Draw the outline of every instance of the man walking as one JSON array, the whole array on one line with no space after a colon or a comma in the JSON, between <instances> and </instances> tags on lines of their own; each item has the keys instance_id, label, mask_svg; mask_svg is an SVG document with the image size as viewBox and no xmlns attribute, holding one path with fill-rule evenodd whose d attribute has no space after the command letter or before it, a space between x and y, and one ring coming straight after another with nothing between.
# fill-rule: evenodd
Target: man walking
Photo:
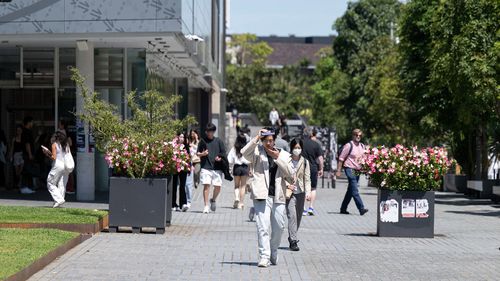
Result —
<instances>
[{"instance_id":1,"label":"man walking","mask_svg":"<svg viewBox=\"0 0 500 281\"><path fill-rule=\"evenodd\" d=\"M304 209L303 215L315 215L314 204L316 197L316 193L318 178L323 176L323 166L324 162L322 149L319 143L311 139L312 133L306 128L304 131L303 143L302 156L308 160L310 164L311 194L309 202L309 208Z\"/></svg>"},{"instance_id":2,"label":"man walking","mask_svg":"<svg viewBox=\"0 0 500 281\"><path fill-rule=\"evenodd\" d=\"M352 131L352 141L344 145L339 156L336 176L340 177L341 173L341 169L343 166L348 180L348 187L340 209L340 214L349 214L347 209L352 197L354 199L355 203L361 215L363 215L369 210L364 207L364 205L359 193L358 185L360 177L355 175L355 171L360 170L360 161L365 149L364 144L360 142L362 137L362 132L359 128Z\"/></svg>"},{"instance_id":3,"label":"man walking","mask_svg":"<svg viewBox=\"0 0 500 281\"><path fill-rule=\"evenodd\" d=\"M214 136L216 130L216 126L210 122L206 127L205 131L206 137L199 141L197 156L200 157L201 161L200 182L204 185L204 190L203 194L205 206L202 212L208 214L210 211L215 212L216 208L216 200L221 188L223 174L219 167L221 165L215 165L222 160L222 156L225 156L226 152L224 143L218 138ZM209 193L211 184L214 186L213 194L210 200L210 207L209 204Z\"/></svg>"}]
</instances>

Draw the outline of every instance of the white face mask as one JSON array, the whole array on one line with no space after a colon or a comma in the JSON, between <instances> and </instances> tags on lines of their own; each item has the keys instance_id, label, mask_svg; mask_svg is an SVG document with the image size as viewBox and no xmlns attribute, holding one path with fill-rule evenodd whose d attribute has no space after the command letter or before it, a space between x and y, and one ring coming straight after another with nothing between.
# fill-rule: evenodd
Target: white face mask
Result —
<instances>
[{"instance_id":1,"label":"white face mask","mask_svg":"<svg viewBox=\"0 0 500 281\"><path fill-rule=\"evenodd\" d=\"M294 154L292 155L299 156L301 154L302 150L303 149L293 149L292 153Z\"/></svg>"}]
</instances>

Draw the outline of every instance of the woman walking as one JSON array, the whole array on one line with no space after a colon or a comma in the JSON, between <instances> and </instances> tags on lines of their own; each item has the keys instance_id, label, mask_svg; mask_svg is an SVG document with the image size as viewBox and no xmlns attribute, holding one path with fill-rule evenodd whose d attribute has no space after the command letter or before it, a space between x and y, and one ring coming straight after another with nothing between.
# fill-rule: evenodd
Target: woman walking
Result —
<instances>
[{"instance_id":1,"label":"woman walking","mask_svg":"<svg viewBox=\"0 0 500 281\"><path fill-rule=\"evenodd\" d=\"M21 190L21 178L24 165L23 150L22 136L23 128L20 124L16 128L16 134L12 141L10 159L13 164L15 171L15 186Z\"/></svg>"},{"instance_id":2,"label":"woman walking","mask_svg":"<svg viewBox=\"0 0 500 281\"><path fill-rule=\"evenodd\" d=\"M285 181L293 182L292 172L288 163L290 157L289 153L283 150L279 150L274 147L274 143L276 136L272 130L268 128L260 130L258 135L246 145L241 151L244 157L249 161L252 168L253 180L251 181L252 191L252 196L254 205L258 238L259 258L258 267L267 267L271 264L276 265L278 262L278 249L285 226L286 213L285 206L285 195L287 186Z\"/></svg>"},{"instance_id":3,"label":"woman walking","mask_svg":"<svg viewBox=\"0 0 500 281\"><path fill-rule=\"evenodd\" d=\"M289 248L293 251L299 251L297 233L300 226L305 200L310 200L311 189L310 170L310 164L307 159L301 156L303 144L302 139L294 138L290 144L290 149L292 152L289 162L289 164L293 172L295 182L287 183L287 196L286 205L288 221L288 231L289 235L288 240L290 245Z\"/></svg>"},{"instance_id":4,"label":"woman walking","mask_svg":"<svg viewBox=\"0 0 500 281\"><path fill-rule=\"evenodd\" d=\"M189 134L190 136L190 145L195 152L192 156L192 160L194 181L194 187L197 188L200 181L200 174L201 164L200 166L201 161L200 157L197 156L196 152L198 148L198 145L200 141L200 137L198 131L194 129L191 129Z\"/></svg>"},{"instance_id":5,"label":"woman walking","mask_svg":"<svg viewBox=\"0 0 500 281\"><path fill-rule=\"evenodd\" d=\"M52 167L47 178L47 183L48 189L52 197L55 202L52 208L56 208L60 206L65 203L65 193L66 185L68 180L69 172L65 168L64 158L66 153L71 153L68 144L66 135L62 131L57 131L54 137L54 141L50 150L44 147L42 147L45 154L52 159Z\"/></svg>"},{"instance_id":6,"label":"woman walking","mask_svg":"<svg viewBox=\"0 0 500 281\"><path fill-rule=\"evenodd\" d=\"M235 198L233 208L244 209L244 195L245 197L247 179L249 174L249 168L248 164L251 163L242 156L241 149L247 144L246 137L242 134L238 134L234 146L230 151L227 158L229 163L230 167L232 167L232 172L234 179L234 190Z\"/></svg>"},{"instance_id":7,"label":"woman walking","mask_svg":"<svg viewBox=\"0 0 500 281\"><path fill-rule=\"evenodd\" d=\"M183 208L182 211L188 211L187 205L186 192L186 182L189 171L181 171L173 176L173 181L172 204L172 211L181 211L181 207ZM177 144L183 144L186 151L189 156L189 150L190 148L185 136L185 133L179 133L176 138ZM179 204L177 204L177 185L179 192L179 201L178 199Z\"/></svg>"}]
</instances>

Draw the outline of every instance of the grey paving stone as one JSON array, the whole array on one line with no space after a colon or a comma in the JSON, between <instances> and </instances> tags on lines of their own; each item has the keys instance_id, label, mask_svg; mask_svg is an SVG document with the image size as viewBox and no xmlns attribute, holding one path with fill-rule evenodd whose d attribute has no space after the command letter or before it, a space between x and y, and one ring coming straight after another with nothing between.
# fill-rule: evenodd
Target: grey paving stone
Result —
<instances>
[{"instance_id":1,"label":"grey paving stone","mask_svg":"<svg viewBox=\"0 0 500 281\"><path fill-rule=\"evenodd\" d=\"M340 215L339 209L346 187L346 181L338 181L336 189L319 188L316 206L317 215L303 218L299 236L301 252L288 251L287 235L282 236L279 265L265 269L257 268L257 243L255 223L248 221L247 214L251 202L247 197L244 211L231 209L233 188L231 183L225 183L218 204L217 212L207 215L202 213L202 198L201 189L195 190L195 201L191 210L185 213L177 212L173 214L172 226L162 235L155 235L120 233L100 233L67 253L33 276L31 280L259 280L500 280L498 268L500 264L500 206L484 200L470 200L455 194L437 193L435 234L440 234L433 239L384 238L373 236L376 231L376 190L372 188L361 188L362 197L370 211L364 216L359 216L353 202L349 205L351 215ZM7 202L0 200L0 204L15 205L19 201L11 200ZM106 204L97 204L90 207L106 208ZM83 202L68 206L84 206ZM38 202L30 205L42 205L46 203Z\"/></svg>"}]
</instances>

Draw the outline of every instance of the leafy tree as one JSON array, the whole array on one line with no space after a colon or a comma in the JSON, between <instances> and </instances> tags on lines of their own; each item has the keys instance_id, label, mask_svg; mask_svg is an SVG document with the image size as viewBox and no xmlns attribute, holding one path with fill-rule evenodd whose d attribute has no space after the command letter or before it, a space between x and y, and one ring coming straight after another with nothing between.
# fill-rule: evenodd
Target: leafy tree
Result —
<instances>
[{"instance_id":1,"label":"leafy tree","mask_svg":"<svg viewBox=\"0 0 500 281\"><path fill-rule=\"evenodd\" d=\"M307 114L312 113L310 102L313 92L310 87L314 78L306 71L309 62L303 61L296 65L285 66L281 69L266 68L267 57L272 53L272 49L266 42L256 42L256 36L251 34L241 34L232 36L231 48L236 49L236 64L228 64L227 71L228 103L236 105L240 112L251 112L256 113L260 120L265 123L267 122L268 114L272 107L276 107L279 112L283 113L287 116L300 112Z\"/></svg>"},{"instance_id":2,"label":"leafy tree","mask_svg":"<svg viewBox=\"0 0 500 281\"><path fill-rule=\"evenodd\" d=\"M500 12L500 1L469 0L436 1L421 0L409 2L405 8L401 23L401 52L403 60L402 76L404 91L413 105L412 114L428 121L418 123L425 131L443 136L441 140L450 142L455 156L469 174L475 174L475 178L486 177L488 162L488 144L492 145L496 141L491 141L491 134L498 130L498 118L500 99L500 93L498 69L499 56L498 47L500 23L498 16Z\"/></svg>"},{"instance_id":3,"label":"leafy tree","mask_svg":"<svg viewBox=\"0 0 500 281\"><path fill-rule=\"evenodd\" d=\"M379 80L383 80L380 76L383 67L381 63L386 61L395 63L396 58L388 58L388 56L396 56L396 52L387 50L395 47L392 38L390 38L391 28L393 33L400 11L401 4L396 0L362 0L349 3L348 8L344 15L335 21L334 28L339 32L333 43L333 55L339 66L339 70L343 73L342 77L347 79L347 83L342 83L343 89L334 93L337 102L349 128L358 127L363 128L367 136L375 141L385 141L388 135L401 128L394 128L394 124L388 124L387 119L388 115L381 110L374 107L374 100L380 95L389 95L396 96L397 90L393 93L380 93L379 90L390 90L386 87L382 88L375 88L373 80L369 89L366 88L372 76L378 72ZM403 140L405 138L388 138L392 141ZM404 108L389 108L385 110L404 110ZM347 129L346 134L340 137L348 138L350 134ZM398 81L391 81L392 85L398 85ZM399 78L393 75L391 80L396 80ZM392 129L386 129L386 125L391 125ZM403 135L399 131L398 136Z\"/></svg>"},{"instance_id":4,"label":"leafy tree","mask_svg":"<svg viewBox=\"0 0 500 281\"><path fill-rule=\"evenodd\" d=\"M350 135L346 116L342 114L342 109L339 101L348 96L349 82L348 76L340 70L339 64L333 55L333 50L330 48L323 48L317 53L321 58L318 62L314 73L317 81L312 87L314 93L312 97L312 109L311 123L322 126L335 127L338 133L344 136Z\"/></svg>"}]
</instances>

